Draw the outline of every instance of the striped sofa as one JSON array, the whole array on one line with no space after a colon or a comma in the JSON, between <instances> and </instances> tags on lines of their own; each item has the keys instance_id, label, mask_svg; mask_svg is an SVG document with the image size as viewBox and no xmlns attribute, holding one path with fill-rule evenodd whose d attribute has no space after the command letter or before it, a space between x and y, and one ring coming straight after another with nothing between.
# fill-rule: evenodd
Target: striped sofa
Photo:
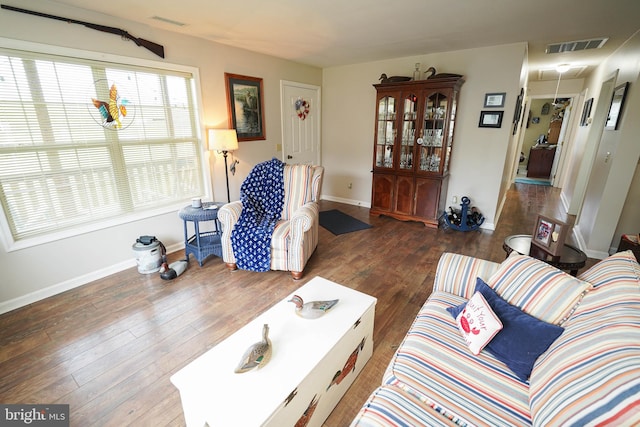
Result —
<instances>
[{"instance_id":1,"label":"striped sofa","mask_svg":"<svg viewBox=\"0 0 640 427\"><path fill-rule=\"evenodd\" d=\"M640 267L631 251L625 251L601 261L575 278L532 258L513 254L501 264L445 252L438 263L433 292L422 308L384 373L382 385L373 392L352 423L352 427L395 426L589 426L601 425L622 426L640 425ZM476 357L470 352L451 313L446 309L463 303L473 296L479 277L503 298L524 312L565 329L534 361L528 380L523 381L486 347ZM521 336L521 340L534 340L538 338Z\"/></svg>"},{"instance_id":2,"label":"striped sofa","mask_svg":"<svg viewBox=\"0 0 640 427\"><path fill-rule=\"evenodd\" d=\"M318 241L319 209L318 203L320 196L324 167L299 164L291 165L287 164L284 168L284 199L281 219L276 225L272 238L270 247L271 253L270 270L290 271L294 279L300 279L303 275L304 267L317 246ZM231 241L231 235L242 211L242 204L239 200L223 205L218 214L222 229L221 239L223 260L231 271L236 269L236 259L233 252Z\"/></svg>"}]
</instances>

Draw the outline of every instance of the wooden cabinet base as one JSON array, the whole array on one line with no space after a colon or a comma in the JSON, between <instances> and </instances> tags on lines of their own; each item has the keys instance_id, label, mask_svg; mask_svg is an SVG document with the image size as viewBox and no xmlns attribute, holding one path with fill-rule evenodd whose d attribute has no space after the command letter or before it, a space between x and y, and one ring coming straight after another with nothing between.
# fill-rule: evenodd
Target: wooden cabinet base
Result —
<instances>
[{"instance_id":1,"label":"wooden cabinet base","mask_svg":"<svg viewBox=\"0 0 640 427\"><path fill-rule=\"evenodd\" d=\"M424 223L426 227L439 228L439 219L445 208L445 201L448 184L448 175L431 177L395 176L390 174L374 173L373 182L372 206L369 214L379 216L383 215L404 221L415 221Z\"/></svg>"},{"instance_id":2,"label":"wooden cabinet base","mask_svg":"<svg viewBox=\"0 0 640 427\"><path fill-rule=\"evenodd\" d=\"M398 220L405 221L409 221L422 222L426 227L433 228L438 228L439 224L439 220L432 220L413 216L400 214L393 212L383 211L372 208L370 211L370 215L379 216L387 216Z\"/></svg>"}]
</instances>

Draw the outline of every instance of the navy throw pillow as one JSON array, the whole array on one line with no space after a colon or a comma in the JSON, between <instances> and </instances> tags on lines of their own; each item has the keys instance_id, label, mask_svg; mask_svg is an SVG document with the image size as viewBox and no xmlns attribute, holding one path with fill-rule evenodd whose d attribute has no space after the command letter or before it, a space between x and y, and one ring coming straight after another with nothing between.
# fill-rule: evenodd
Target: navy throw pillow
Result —
<instances>
[{"instance_id":1,"label":"navy throw pillow","mask_svg":"<svg viewBox=\"0 0 640 427\"><path fill-rule=\"evenodd\" d=\"M503 324L503 328L484 348L505 364L524 382L528 380L535 362L563 332L564 328L540 320L522 311L504 300L480 278L477 278L475 290L480 292ZM465 308L466 303L456 306L447 308L454 318Z\"/></svg>"}]
</instances>

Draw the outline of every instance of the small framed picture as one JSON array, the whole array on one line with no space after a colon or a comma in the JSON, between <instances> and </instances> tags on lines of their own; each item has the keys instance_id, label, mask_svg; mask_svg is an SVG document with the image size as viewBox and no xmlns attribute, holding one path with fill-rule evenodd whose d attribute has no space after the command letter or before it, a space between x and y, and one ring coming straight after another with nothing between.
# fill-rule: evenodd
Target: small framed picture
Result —
<instances>
[{"instance_id":1,"label":"small framed picture","mask_svg":"<svg viewBox=\"0 0 640 427\"><path fill-rule=\"evenodd\" d=\"M479 126L480 127L496 128L500 128L502 123L503 111L481 111L480 115Z\"/></svg>"},{"instance_id":2,"label":"small framed picture","mask_svg":"<svg viewBox=\"0 0 640 427\"><path fill-rule=\"evenodd\" d=\"M538 215L533 232L531 244L540 248L545 252L553 256L559 256L562 250L568 231L568 225L561 221L541 215Z\"/></svg>"},{"instance_id":3,"label":"small framed picture","mask_svg":"<svg viewBox=\"0 0 640 427\"><path fill-rule=\"evenodd\" d=\"M524 93L524 89L521 89L521 91L517 98L516 104L514 112L513 123L517 123L520 119L523 110L522 105Z\"/></svg>"},{"instance_id":4,"label":"small framed picture","mask_svg":"<svg viewBox=\"0 0 640 427\"><path fill-rule=\"evenodd\" d=\"M506 92L500 93L489 93L485 94L484 108L500 108L504 107L505 102Z\"/></svg>"},{"instance_id":5,"label":"small framed picture","mask_svg":"<svg viewBox=\"0 0 640 427\"><path fill-rule=\"evenodd\" d=\"M588 126L591 113L592 106L594 98L589 98L589 99L585 101L583 108L580 124L580 126Z\"/></svg>"}]
</instances>

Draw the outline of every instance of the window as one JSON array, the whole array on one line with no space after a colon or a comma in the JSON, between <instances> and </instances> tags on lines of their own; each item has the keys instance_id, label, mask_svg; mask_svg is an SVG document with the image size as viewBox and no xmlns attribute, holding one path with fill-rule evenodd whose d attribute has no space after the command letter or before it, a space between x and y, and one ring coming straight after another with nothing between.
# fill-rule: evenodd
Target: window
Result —
<instances>
[{"instance_id":1,"label":"window","mask_svg":"<svg viewBox=\"0 0 640 427\"><path fill-rule=\"evenodd\" d=\"M184 72L10 50L0 50L0 200L8 228L14 242L173 205L204 193L201 152L193 76Z\"/></svg>"}]
</instances>

